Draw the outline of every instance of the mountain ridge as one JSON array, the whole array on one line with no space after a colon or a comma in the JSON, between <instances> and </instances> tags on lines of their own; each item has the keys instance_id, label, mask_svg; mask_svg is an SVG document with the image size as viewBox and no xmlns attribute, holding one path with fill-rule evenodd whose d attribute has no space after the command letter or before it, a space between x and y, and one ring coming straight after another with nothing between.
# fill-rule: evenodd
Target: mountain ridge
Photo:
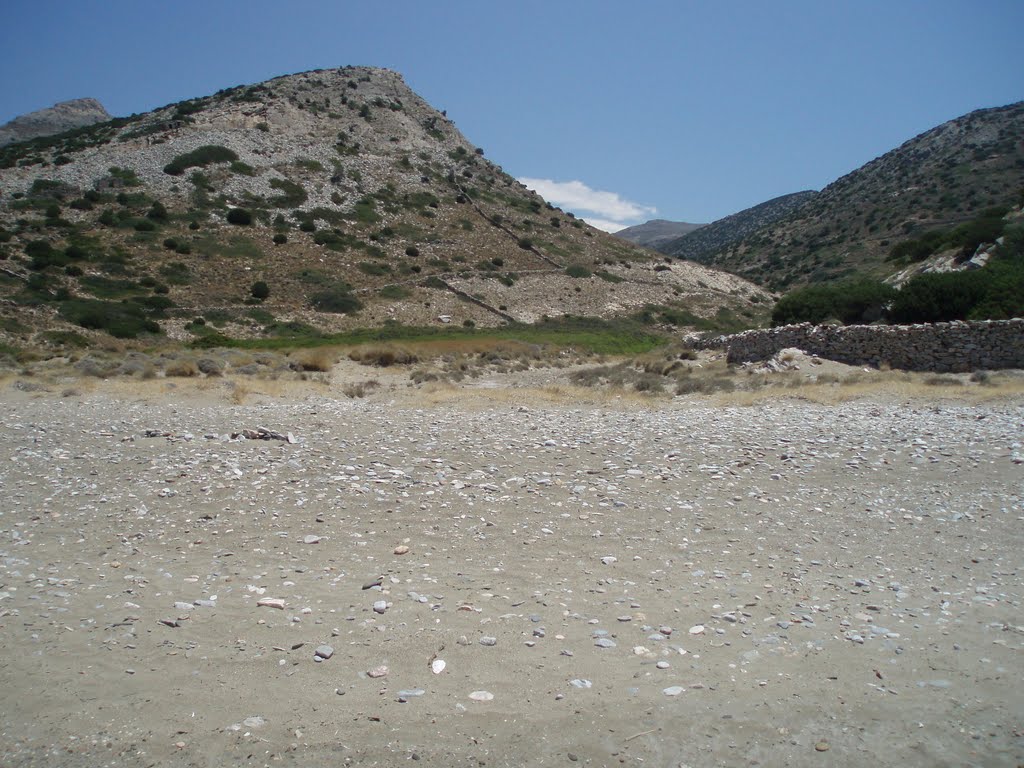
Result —
<instances>
[{"instance_id":1,"label":"mountain ridge","mask_svg":"<svg viewBox=\"0 0 1024 768\"><path fill-rule=\"evenodd\" d=\"M970 221L989 208L1016 204L1024 188L1024 101L998 107L976 110L927 130L829 184L815 198L785 218L704 259L704 263L733 272L778 291L792 285L833 280L857 274L883 278L898 268L887 260L895 244L933 230L947 229Z\"/></svg>"},{"instance_id":2,"label":"mountain ridge","mask_svg":"<svg viewBox=\"0 0 1024 768\"><path fill-rule=\"evenodd\" d=\"M651 306L676 308L696 318L746 312L752 323L764 292L739 278L693 265L665 265L648 252L596 229L544 201L490 161L440 113L411 91L397 72L377 68L349 67L287 75L162 107L150 112L0 148L0 241L0 256L6 259L0 291L11 326L68 323L86 328L104 321L94 315L145 308L145 316L166 333L185 340L207 332L212 317L222 334L258 336L302 326L327 332L389 323L495 325L567 315L632 316Z\"/></svg>"},{"instance_id":3,"label":"mountain ridge","mask_svg":"<svg viewBox=\"0 0 1024 768\"><path fill-rule=\"evenodd\" d=\"M739 242L751 234L791 214L819 193L810 189L777 197L725 217L684 235L661 244L657 250L670 256L706 264L714 254Z\"/></svg>"}]
</instances>

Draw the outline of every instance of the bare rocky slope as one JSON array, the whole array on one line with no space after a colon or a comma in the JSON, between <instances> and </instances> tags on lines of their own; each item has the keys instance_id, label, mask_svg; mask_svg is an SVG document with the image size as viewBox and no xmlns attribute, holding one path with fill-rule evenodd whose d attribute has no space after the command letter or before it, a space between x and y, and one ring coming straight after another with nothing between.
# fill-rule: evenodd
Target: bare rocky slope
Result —
<instances>
[{"instance_id":1,"label":"bare rocky slope","mask_svg":"<svg viewBox=\"0 0 1024 768\"><path fill-rule=\"evenodd\" d=\"M161 108L149 113L0 149L0 327L10 344L40 341L40 329L110 330L110 313L126 315L117 335L130 335L138 323L185 339L204 331L199 315L229 335L255 335L311 326L327 331L388 323L496 325L570 314L609 317L635 314L652 305L712 318L724 311L753 323L765 297L759 288L729 274L689 264L665 264L646 251L597 230L544 201L490 161L458 132L452 122L409 89L396 71L349 67L286 76Z\"/></svg>"},{"instance_id":2,"label":"bare rocky slope","mask_svg":"<svg viewBox=\"0 0 1024 768\"><path fill-rule=\"evenodd\" d=\"M706 225L660 219L646 221L647 222L620 230L614 233L618 237L622 238L641 246L661 251L661 246L682 236Z\"/></svg>"},{"instance_id":3,"label":"bare rocky slope","mask_svg":"<svg viewBox=\"0 0 1024 768\"><path fill-rule=\"evenodd\" d=\"M55 134L111 120L111 116L98 100L91 98L82 98L57 103L51 107L19 116L0 127L0 146Z\"/></svg>"},{"instance_id":4,"label":"bare rocky slope","mask_svg":"<svg viewBox=\"0 0 1024 768\"><path fill-rule=\"evenodd\" d=\"M1002 107L979 110L947 122L920 135L827 186L818 195L785 218L707 257L703 262L730 271L779 290L795 284L831 280L857 273L883 278L893 270L885 259L895 244L933 230L948 229L977 217L989 208L1018 204L1024 185L1024 101ZM706 234L710 226L694 234Z\"/></svg>"}]
</instances>

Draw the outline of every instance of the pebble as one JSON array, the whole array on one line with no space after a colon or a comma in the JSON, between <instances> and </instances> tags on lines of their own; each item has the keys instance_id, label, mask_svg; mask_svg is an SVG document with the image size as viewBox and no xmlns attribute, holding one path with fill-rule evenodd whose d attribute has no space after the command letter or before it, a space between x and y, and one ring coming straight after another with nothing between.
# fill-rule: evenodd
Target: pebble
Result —
<instances>
[{"instance_id":1,"label":"pebble","mask_svg":"<svg viewBox=\"0 0 1024 768\"><path fill-rule=\"evenodd\" d=\"M607 649L616 647L616 643L608 638L600 638L595 641L594 646Z\"/></svg>"},{"instance_id":2,"label":"pebble","mask_svg":"<svg viewBox=\"0 0 1024 768\"><path fill-rule=\"evenodd\" d=\"M321 537L316 535L306 535L303 539L303 543L308 545L313 544L319 543L321 541Z\"/></svg>"},{"instance_id":3,"label":"pebble","mask_svg":"<svg viewBox=\"0 0 1024 768\"><path fill-rule=\"evenodd\" d=\"M686 690L681 686L669 686L671 687L664 688L662 692L664 695L672 697L678 696Z\"/></svg>"},{"instance_id":4,"label":"pebble","mask_svg":"<svg viewBox=\"0 0 1024 768\"><path fill-rule=\"evenodd\" d=\"M406 545L400 545L395 547L392 554L399 555L405 555L410 551L410 547Z\"/></svg>"},{"instance_id":5,"label":"pebble","mask_svg":"<svg viewBox=\"0 0 1024 768\"><path fill-rule=\"evenodd\" d=\"M382 678L388 675L389 671L388 667L383 665L371 669L366 673L368 677L376 679L377 678Z\"/></svg>"},{"instance_id":6,"label":"pebble","mask_svg":"<svg viewBox=\"0 0 1024 768\"><path fill-rule=\"evenodd\" d=\"M479 639L479 644L490 647L496 645L497 641L496 637L484 636Z\"/></svg>"},{"instance_id":7,"label":"pebble","mask_svg":"<svg viewBox=\"0 0 1024 768\"><path fill-rule=\"evenodd\" d=\"M431 670L433 674L438 675L444 671L446 667L446 662L440 659L436 659L431 662Z\"/></svg>"},{"instance_id":8,"label":"pebble","mask_svg":"<svg viewBox=\"0 0 1024 768\"><path fill-rule=\"evenodd\" d=\"M696 625L692 627L688 630L690 635L697 635L705 633L705 627L702 625Z\"/></svg>"},{"instance_id":9,"label":"pebble","mask_svg":"<svg viewBox=\"0 0 1024 768\"><path fill-rule=\"evenodd\" d=\"M478 690L470 693L468 697L470 699L477 702L488 702L494 700L494 694L485 690Z\"/></svg>"},{"instance_id":10,"label":"pebble","mask_svg":"<svg viewBox=\"0 0 1024 768\"><path fill-rule=\"evenodd\" d=\"M388 607L387 601L383 600L379 600L374 602L372 607L373 611L379 614L384 614Z\"/></svg>"},{"instance_id":11,"label":"pebble","mask_svg":"<svg viewBox=\"0 0 1024 768\"><path fill-rule=\"evenodd\" d=\"M334 654L334 648L328 645L319 645L314 652L314 660L318 661L330 659Z\"/></svg>"}]
</instances>

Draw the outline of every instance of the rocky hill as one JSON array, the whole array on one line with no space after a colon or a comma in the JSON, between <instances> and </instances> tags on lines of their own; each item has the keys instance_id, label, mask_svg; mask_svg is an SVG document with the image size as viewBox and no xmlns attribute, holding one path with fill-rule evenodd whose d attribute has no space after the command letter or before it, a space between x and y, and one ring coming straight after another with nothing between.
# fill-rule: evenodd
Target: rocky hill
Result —
<instances>
[{"instance_id":1,"label":"rocky hill","mask_svg":"<svg viewBox=\"0 0 1024 768\"><path fill-rule=\"evenodd\" d=\"M634 315L656 305L677 318L756 317L765 297L753 284L691 263L671 265L548 204L484 157L446 118L409 89L397 72L350 67L287 76L171 105L157 111L0 148L0 332L13 344L109 332L122 336L158 331L185 340L209 333L211 325L232 336L339 330L387 323L493 325L567 314L605 317Z\"/></svg>"},{"instance_id":2,"label":"rocky hill","mask_svg":"<svg viewBox=\"0 0 1024 768\"><path fill-rule=\"evenodd\" d=\"M832 280L857 273L883 278L894 270L886 260L896 243L936 230L945 230L977 218L989 208L1016 204L1024 187L1024 101L1002 107L976 111L943 124L920 135L829 185L789 217L707 257L704 261L780 290L795 284Z\"/></svg>"},{"instance_id":3,"label":"rocky hill","mask_svg":"<svg viewBox=\"0 0 1024 768\"><path fill-rule=\"evenodd\" d=\"M752 234L792 214L816 195L815 191L805 191L781 196L723 218L694 231L655 246L656 250L675 257L703 263L713 263L715 255L733 246Z\"/></svg>"},{"instance_id":4,"label":"rocky hill","mask_svg":"<svg viewBox=\"0 0 1024 768\"><path fill-rule=\"evenodd\" d=\"M110 120L111 116L98 100L91 98L82 98L58 103L51 107L17 117L0 127L0 147L12 143L55 134L92 125Z\"/></svg>"},{"instance_id":5,"label":"rocky hill","mask_svg":"<svg viewBox=\"0 0 1024 768\"><path fill-rule=\"evenodd\" d=\"M660 250L660 246L704 226L703 224L670 221L661 219L654 219L647 222L620 230L614 233L618 237L625 239L637 245L648 248Z\"/></svg>"}]
</instances>

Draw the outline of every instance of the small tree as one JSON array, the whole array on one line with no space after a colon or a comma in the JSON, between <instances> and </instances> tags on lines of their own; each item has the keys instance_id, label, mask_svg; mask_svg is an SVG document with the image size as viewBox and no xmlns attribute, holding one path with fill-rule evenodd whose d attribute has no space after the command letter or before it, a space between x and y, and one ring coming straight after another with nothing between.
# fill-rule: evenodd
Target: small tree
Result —
<instances>
[{"instance_id":1,"label":"small tree","mask_svg":"<svg viewBox=\"0 0 1024 768\"><path fill-rule=\"evenodd\" d=\"M256 281L251 288L251 295L257 300L262 301L268 298L270 294L270 290L268 284L264 281Z\"/></svg>"}]
</instances>

